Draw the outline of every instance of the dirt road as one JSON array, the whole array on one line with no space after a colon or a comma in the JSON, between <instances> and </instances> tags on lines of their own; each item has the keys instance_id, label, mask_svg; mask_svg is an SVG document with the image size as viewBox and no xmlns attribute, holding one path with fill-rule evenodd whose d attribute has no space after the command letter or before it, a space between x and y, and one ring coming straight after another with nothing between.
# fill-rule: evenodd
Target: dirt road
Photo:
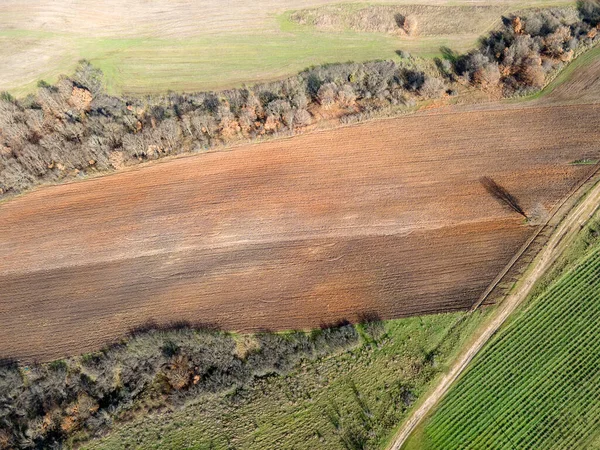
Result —
<instances>
[{"instance_id":1,"label":"dirt road","mask_svg":"<svg viewBox=\"0 0 600 450\"><path fill-rule=\"evenodd\" d=\"M535 284L540 278L553 264L564 250L572 241L581 228L600 206L600 184L597 184L579 205L573 209L555 231L542 251L535 260L526 277L503 302L495 313L491 321L479 333L475 341L460 357L453 367L439 382L435 389L405 423L390 447L391 450L400 450L410 434L446 393L475 356L528 295Z\"/></svg>"}]
</instances>

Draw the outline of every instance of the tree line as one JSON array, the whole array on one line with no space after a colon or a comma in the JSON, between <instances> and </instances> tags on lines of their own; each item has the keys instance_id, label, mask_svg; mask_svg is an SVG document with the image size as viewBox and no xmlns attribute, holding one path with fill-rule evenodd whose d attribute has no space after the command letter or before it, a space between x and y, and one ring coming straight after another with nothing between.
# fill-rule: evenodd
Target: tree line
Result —
<instances>
[{"instance_id":1,"label":"tree line","mask_svg":"<svg viewBox=\"0 0 600 450\"><path fill-rule=\"evenodd\" d=\"M280 334L262 333L251 336L237 336L207 328L194 328L184 323L170 329L151 329L139 330L126 340L96 353L45 364L19 365L16 361L0 360L0 449L45 449L60 448L68 439L72 444L86 439L108 429L115 420L123 420L136 411L162 407L166 405L182 405L188 399L207 393L235 392L259 377L285 375L303 361L313 360L353 348L360 342L359 334L354 326L346 324L322 328L309 333L295 332ZM381 337L382 327L371 320L365 328L375 338Z\"/></svg>"},{"instance_id":2,"label":"tree line","mask_svg":"<svg viewBox=\"0 0 600 450\"><path fill-rule=\"evenodd\" d=\"M443 93L444 83L438 83L430 93L429 77L406 64L389 61L340 64L317 67L281 81L256 85L252 87L220 91L133 98L108 95L104 90L101 72L83 60L72 77L63 77L54 85L41 83L36 93L18 101L5 93L0 96L0 195L21 192L38 183L115 169L164 156L204 150L238 140L292 132L311 125L323 111L339 116L409 102L412 97Z\"/></svg>"},{"instance_id":3,"label":"tree line","mask_svg":"<svg viewBox=\"0 0 600 450\"><path fill-rule=\"evenodd\" d=\"M528 94L544 86L548 75L571 60L579 48L591 46L598 41L598 30L600 3L595 0L580 1L576 15L569 9L551 9L529 12L521 16L512 16L503 18L501 27L482 39L478 48L463 55L455 55L450 51L446 52L454 73L476 86L487 89L500 88L505 96Z\"/></svg>"},{"instance_id":4,"label":"tree line","mask_svg":"<svg viewBox=\"0 0 600 450\"><path fill-rule=\"evenodd\" d=\"M241 139L253 139L263 136L293 133L325 117L338 117L344 122L359 120L379 110L397 105L411 105L417 101L454 93L453 84L498 91L505 96L526 94L542 87L551 73L570 60L578 49L597 43L600 5L597 0L580 2L577 15L561 9L538 10L519 16L504 17L501 26L482 39L478 48L462 55L446 49L435 70L421 70L410 57L396 61L332 64L312 68L280 81L221 91L143 97L117 97L106 93L101 72L83 60L71 77L61 77L55 85L40 82L37 92L22 99L16 99L7 93L0 94L0 196L23 191L38 183L118 169L124 166L175 154L201 151Z\"/></svg>"}]
</instances>

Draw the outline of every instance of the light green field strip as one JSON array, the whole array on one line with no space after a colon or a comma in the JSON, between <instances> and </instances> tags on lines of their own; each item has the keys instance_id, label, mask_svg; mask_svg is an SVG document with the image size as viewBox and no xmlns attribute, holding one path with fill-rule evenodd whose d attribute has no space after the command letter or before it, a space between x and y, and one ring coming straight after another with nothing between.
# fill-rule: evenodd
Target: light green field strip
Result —
<instances>
[{"instance_id":1,"label":"light green field strip","mask_svg":"<svg viewBox=\"0 0 600 450\"><path fill-rule=\"evenodd\" d=\"M182 40L168 39L130 39L84 38L47 34L45 38L48 42L68 42L66 48L56 53L49 65L41 68L32 79L18 80L26 82L8 90L19 95L31 92L40 78L53 83L59 74L71 72L80 58L88 59L106 74L110 93L157 93L169 91L197 91L236 87L261 81L275 80L298 72L311 66L330 62L363 61L381 59L399 59L395 50L404 49L418 56L431 57L438 55L441 45L461 50L471 47L476 42L477 36L425 37L418 40L404 41L389 35L346 32L333 34L305 31L290 33L277 33L271 36L259 34L250 34L195 37ZM27 42L37 43L40 38L36 36L27 36L28 32L12 33L2 32L0 36L0 41L12 47L12 52L18 52L20 47L27 47ZM6 89L11 87L1 83L0 87Z\"/></svg>"},{"instance_id":2,"label":"light green field strip","mask_svg":"<svg viewBox=\"0 0 600 450\"><path fill-rule=\"evenodd\" d=\"M476 27L476 32L465 34L456 29L452 34L436 36L418 36L410 39L381 33L343 32L324 32L290 22L288 12L271 18L260 30L246 32L234 31L203 34L199 25L199 35L182 38L127 38L119 36L87 36L62 30L54 33L51 28L47 31L0 30L0 57L4 63L0 70L0 90L7 90L18 96L34 91L38 80L43 79L51 83L60 75L71 73L80 58L88 59L106 73L110 92L131 94L162 93L168 91L196 91L221 89L279 79L298 72L310 66L326 63L383 59L399 59L395 51L404 50L416 56L431 57L440 55L440 47L448 47L460 52L475 46L478 38L492 27L500 18L496 12ZM533 6L568 5L574 2L542 1L506 4L506 12ZM465 2L453 2L463 6ZM136 36L134 27L131 35Z\"/></svg>"},{"instance_id":3,"label":"light green field strip","mask_svg":"<svg viewBox=\"0 0 600 450\"><path fill-rule=\"evenodd\" d=\"M598 439L600 418L600 405L597 401L597 393L600 388L600 329L597 324L600 317L600 245L596 245L577 266L566 273L534 300L496 335L444 399L434 414L409 440L404 448L417 449L461 448L465 449L540 448L548 449L587 448L591 440Z\"/></svg>"}]
</instances>

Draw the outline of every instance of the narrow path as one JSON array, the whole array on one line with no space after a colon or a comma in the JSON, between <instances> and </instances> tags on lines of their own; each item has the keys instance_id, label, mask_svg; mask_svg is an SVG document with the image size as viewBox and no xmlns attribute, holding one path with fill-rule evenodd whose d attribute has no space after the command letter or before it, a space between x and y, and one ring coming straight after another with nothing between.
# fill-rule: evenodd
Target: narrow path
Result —
<instances>
[{"instance_id":1,"label":"narrow path","mask_svg":"<svg viewBox=\"0 0 600 450\"><path fill-rule=\"evenodd\" d=\"M528 295L534 285L545 272L550 268L580 229L591 217L600 205L600 182L591 189L585 199L573 209L558 227L536 259L532 264L532 269L513 292L509 294L499 307L490 323L480 331L476 341L459 358L452 368L439 382L437 387L404 424L390 446L390 450L399 450L416 427L446 393L454 382L460 375L474 357Z\"/></svg>"}]
</instances>

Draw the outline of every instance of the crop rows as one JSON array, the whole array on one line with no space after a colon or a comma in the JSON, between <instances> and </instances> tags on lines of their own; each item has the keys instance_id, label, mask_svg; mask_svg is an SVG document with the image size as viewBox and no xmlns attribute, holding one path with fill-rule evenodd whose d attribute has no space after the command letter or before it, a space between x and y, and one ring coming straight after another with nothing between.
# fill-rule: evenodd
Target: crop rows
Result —
<instances>
[{"instance_id":1,"label":"crop rows","mask_svg":"<svg viewBox=\"0 0 600 450\"><path fill-rule=\"evenodd\" d=\"M514 448L586 448L600 421L600 406L595 398L600 387L600 329L597 325L600 318L600 248L596 248L575 268L564 275L537 299L519 316L499 333L476 359L471 368L442 402L436 413L427 424L424 433L424 445L429 448L509 449Z\"/></svg>"},{"instance_id":2,"label":"crop rows","mask_svg":"<svg viewBox=\"0 0 600 450\"><path fill-rule=\"evenodd\" d=\"M513 109L406 117L313 133L224 152L212 152L75 183L43 188L0 205L0 309L9 320L0 328L0 356L45 361L95 350L150 322L162 325L182 321L200 322L236 331L307 329L345 319L353 321L373 312L385 319L469 308L534 231L519 215L490 195L480 181L485 175L512 194L528 215L541 205L548 211L590 172L590 167L568 164L584 157L597 157L600 105L580 105L518 110ZM498 153L499 129L511 136Z\"/></svg>"}]
</instances>

